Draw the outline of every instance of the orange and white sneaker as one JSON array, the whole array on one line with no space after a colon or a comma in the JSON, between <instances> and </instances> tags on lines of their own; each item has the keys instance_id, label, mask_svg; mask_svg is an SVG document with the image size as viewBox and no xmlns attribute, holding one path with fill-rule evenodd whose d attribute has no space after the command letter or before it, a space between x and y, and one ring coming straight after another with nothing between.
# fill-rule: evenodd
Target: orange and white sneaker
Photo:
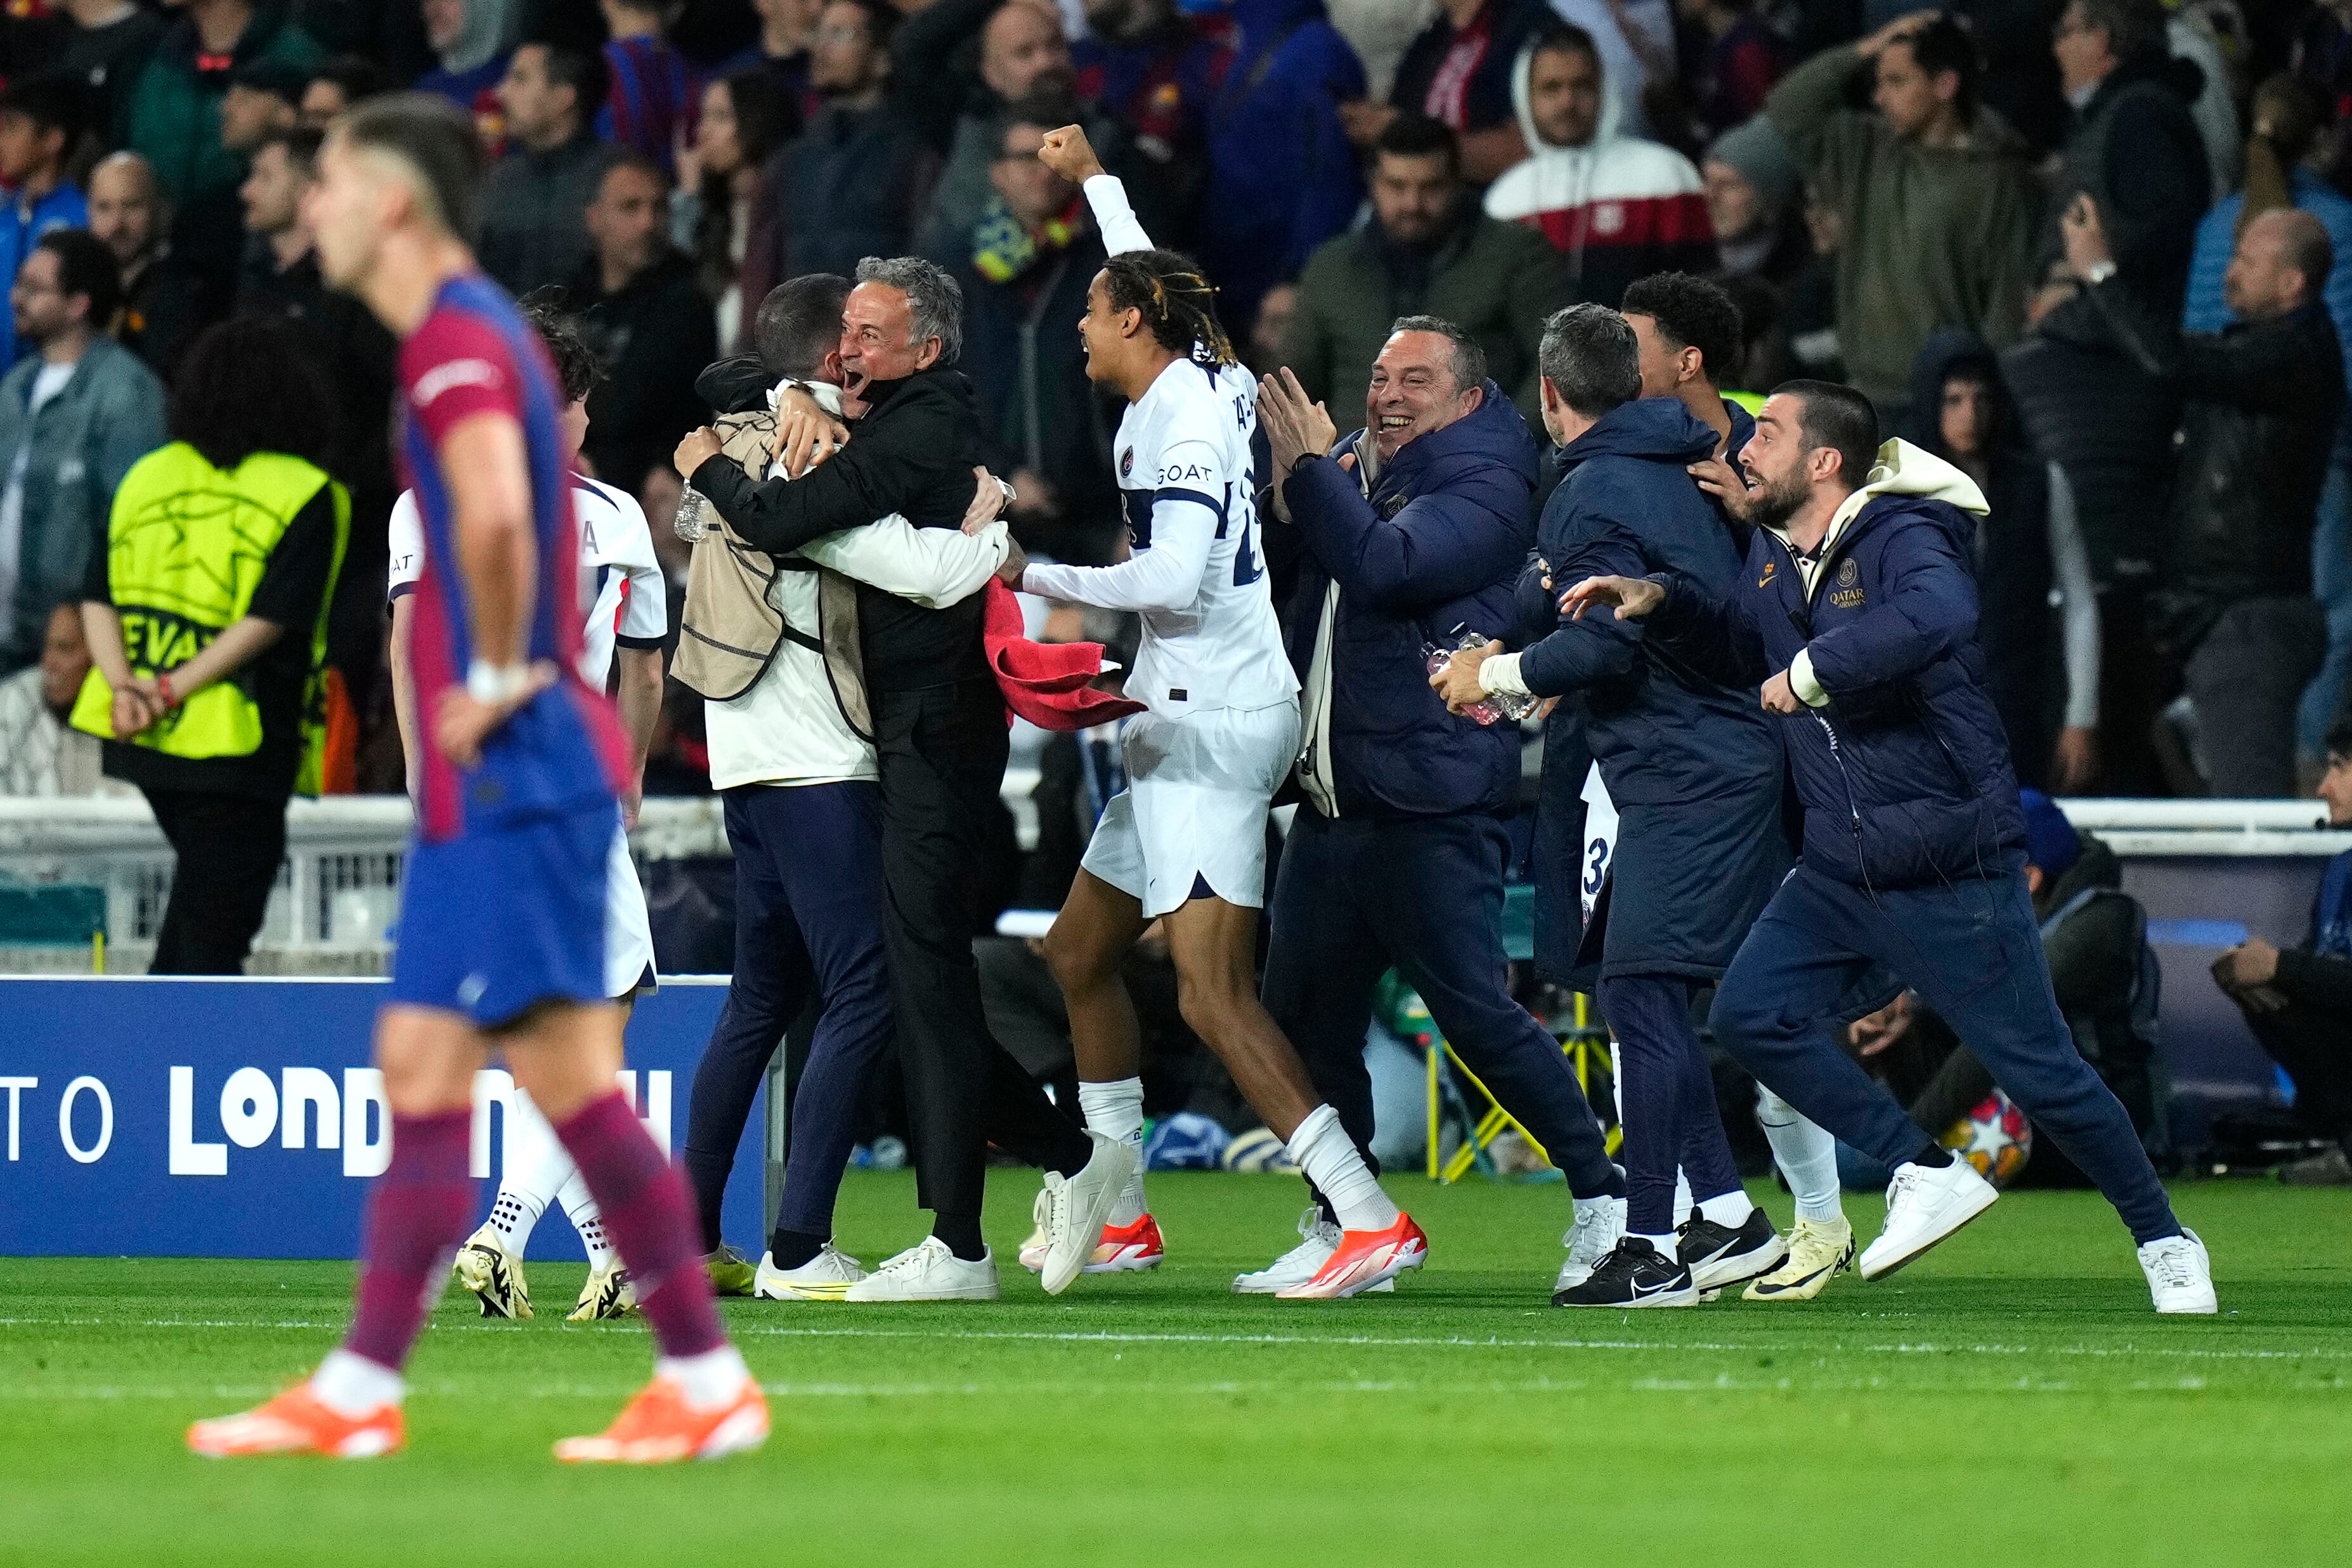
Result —
<instances>
[{"instance_id":1,"label":"orange and white sneaker","mask_svg":"<svg viewBox=\"0 0 2352 1568\"><path fill-rule=\"evenodd\" d=\"M557 1459L569 1463L660 1464L690 1459L711 1459L760 1448L770 1432L767 1404L755 1381L746 1376L734 1398L723 1406L699 1410L689 1406L676 1381L658 1375L625 1408L603 1435L560 1439L552 1449Z\"/></svg>"},{"instance_id":2,"label":"orange and white sneaker","mask_svg":"<svg viewBox=\"0 0 2352 1568\"><path fill-rule=\"evenodd\" d=\"M1095 1252L1080 1271L1088 1274L1147 1270L1157 1267L1164 1259L1164 1241L1153 1218L1148 1212L1129 1226L1105 1224ZM1018 1256L1022 1266L1034 1273L1042 1271L1049 1240L1042 1227L1023 1246Z\"/></svg>"},{"instance_id":3,"label":"orange and white sneaker","mask_svg":"<svg viewBox=\"0 0 2352 1568\"><path fill-rule=\"evenodd\" d=\"M1428 1252L1427 1237L1409 1216L1402 1213L1393 1224L1378 1231L1345 1230L1331 1255L1307 1281L1275 1292L1282 1300L1347 1299L1395 1278L1405 1270L1421 1267Z\"/></svg>"},{"instance_id":4,"label":"orange and white sneaker","mask_svg":"<svg viewBox=\"0 0 2352 1568\"><path fill-rule=\"evenodd\" d=\"M208 1458L308 1454L343 1458L373 1458L395 1452L404 1446L404 1420L398 1404L386 1404L358 1419L343 1416L319 1401L307 1382L287 1390L256 1409L226 1416L196 1421L189 1428L185 1438L192 1452Z\"/></svg>"}]
</instances>

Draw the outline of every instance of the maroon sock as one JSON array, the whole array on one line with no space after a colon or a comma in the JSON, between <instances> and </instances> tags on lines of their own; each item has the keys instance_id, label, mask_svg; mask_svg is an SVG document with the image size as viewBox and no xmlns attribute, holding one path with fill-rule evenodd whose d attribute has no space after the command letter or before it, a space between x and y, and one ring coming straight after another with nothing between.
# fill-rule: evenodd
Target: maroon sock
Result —
<instances>
[{"instance_id":1,"label":"maroon sock","mask_svg":"<svg viewBox=\"0 0 2352 1568\"><path fill-rule=\"evenodd\" d=\"M445 1283L454 1250L467 1233L476 1197L469 1172L471 1111L460 1110L427 1116L394 1116L391 1164L368 1194L356 1312L343 1348L389 1368L400 1369Z\"/></svg>"},{"instance_id":2,"label":"maroon sock","mask_svg":"<svg viewBox=\"0 0 2352 1568\"><path fill-rule=\"evenodd\" d=\"M634 1114L627 1100L616 1090L595 1100L554 1129L584 1178L599 1207L607 1234L631 1276L639 1306L666 1357L686 1357L717 1350L726 1343L698 1251L699 1232L685 1183Z\"/></svg>"}]
</instances>

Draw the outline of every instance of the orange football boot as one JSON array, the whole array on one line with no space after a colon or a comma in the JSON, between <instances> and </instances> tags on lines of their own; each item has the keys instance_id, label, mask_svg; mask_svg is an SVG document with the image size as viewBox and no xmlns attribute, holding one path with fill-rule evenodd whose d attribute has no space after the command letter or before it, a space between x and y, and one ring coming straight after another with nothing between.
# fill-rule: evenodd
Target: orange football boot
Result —
<instances>
[{"instance_id":1,"label":"orange football boot","mask_svg":"<svg viewBox=\"0 0 2352 1568\"><path fill-rule=\"evenodd\" d=\"M291 1454L313 1454L343 1458L367 1458L395 1452L404 1446L404 1420L400 1406L389 1403L357 1419L342 1416L319 1401L306 1382L284 1392L253 1411L193 1423L185 1437L191 1451L206 1458Z\"/></svg>"},{"instance_id":2,"label":"orange football boot","mask_svg":"<svg viewBox=\"0 0 2352 1568\"><path fill-rule=\"evenodd\" d=\"M1314 1276L1303 1283L1276 1292L1278 1300L1346 1299L1391 1279L1405 1270L1421 1267L1428 1253L1427 1237L1408 1215L1401 1213L1394 1224L1377 1231L1344 1230L1339 1245Z\"/></svg>"},{"instance_id":3,"label":"orange football boot","mask_svg":"<svg viewBox=\"0 0 2352 1568\"><path fill-rule=\"evenodd\" d=\"M674 1381L657 1375L625 1408L604 1434L559 1440L554 1446L555 1458L566 1463L659 1464L696 1458L708 1459L759 1448L770 1431L768 1406L755 1381L746 1378L733 1401L704 1411L691 1407Z\"/></svg>"}]
</instances>

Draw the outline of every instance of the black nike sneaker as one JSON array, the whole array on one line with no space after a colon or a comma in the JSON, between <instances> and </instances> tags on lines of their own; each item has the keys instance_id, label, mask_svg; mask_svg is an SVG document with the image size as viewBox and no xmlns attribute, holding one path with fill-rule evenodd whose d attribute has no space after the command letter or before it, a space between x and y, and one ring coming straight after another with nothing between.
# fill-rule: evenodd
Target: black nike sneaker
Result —
<instances>
[{"instance_id":1,"label":"black nike sneaker","mask_svg":"<svg viewBox=\"0 0 2352 1568\"><path fill-rule=\"evenodd\" d=\"M1554 1306L1617 1308L1685 1307L1696 1304L1700 1298L1689 1270L1675 1259L1661 1253L1646 1239L1629 1235L1622 1239L1582 1283L1557 1291L1551 1299Z\"/></svg>"},{"instance_id":2,"label":"black nike sneaker","mask_svg":"<svg viewBox=\"0 0 2352 1568\"><path fill-rule=\"evenodd\" d=\"M1761 1207L1754 1208L1744 1224L1735 1228L1709 1220L1697 1209L1679 1230L1677 1249L1680 1260L1690 1271L1696 1288L1704 1291L1742 1284L1778 1267L1787 1258L1787 1243Z\"/></svg>"}]
</instances>

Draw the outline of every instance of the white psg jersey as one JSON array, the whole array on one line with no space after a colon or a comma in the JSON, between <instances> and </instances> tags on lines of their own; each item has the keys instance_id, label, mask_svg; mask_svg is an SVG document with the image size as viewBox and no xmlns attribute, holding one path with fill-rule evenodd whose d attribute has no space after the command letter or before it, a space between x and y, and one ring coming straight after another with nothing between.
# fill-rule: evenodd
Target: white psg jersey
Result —
<instances>
[{"instance_id":1,"label":"white psg jersey","mask_svg":"<svg viewBox=\"0 0 2352 1568\"><path fill-rule=\"evenodd\" d=\"M1169 364L1122 418L1114 457L1133 553L1127 561L1098 570L1033 563L1024 578L1026 590L1059 600L1140 612L1143 635L1126 694L1164 715L1265 707L1289 701L1299 688L1285 653L1267 582L1255 500L1252 447L1255 428L1255 381L1245 369L1179 360Z\"/></svg>"},{"instance_id":2,"label":"white psg jersey","mask_svg":"<svg viewBox=\"0 0 2352 1568\"><path fill-rule=\"evenodd\" d=\"M666 585L641 506L625 492L576 474L572 478L579 536L579 607L586 620L577 674L596 691L607 690L616 645L658 649L667 632ZM421 522L413 491L401 494L389 518L388 599L396 599L412 591L423 569L424 542Z\"/></svg>"}]
</instances>

